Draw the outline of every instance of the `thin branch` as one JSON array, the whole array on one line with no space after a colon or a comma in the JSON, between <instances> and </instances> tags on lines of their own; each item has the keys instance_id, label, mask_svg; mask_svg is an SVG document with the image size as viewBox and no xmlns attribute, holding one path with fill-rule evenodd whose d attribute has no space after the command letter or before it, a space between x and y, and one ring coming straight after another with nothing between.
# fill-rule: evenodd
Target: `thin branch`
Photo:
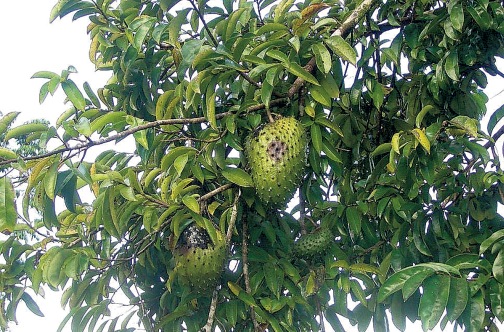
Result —
<instances>
[{"instance_id":1,"label":"thin branch","mask_svg":"<svg viewBox=\"0 0 504 332\"><path fill-rule=\"evenodd\" d=\"M229 249L230 245L231 239L235 225L238 213L238 202L241 195L241 191L239 189L234 200L232 209L229 223L228 228L226 235L226 248ZM212 299L207 320L205 326L200 330L206 332L212 332L213 325L215 318L215 314L217 306L218 294L218 288L215 288L213 292Z\"/></svg>"},{"instance_id":2,"label":"thin branch","mask_svg":"<svg viewBox=\"0 0 504 332\"><path fill-rule=\"evenodd\" d=\"M228 249L230 244L233 231L235 225L238 213L238 202L241 195L241 191L239 190L235 197L233 204L227 232L226 237L226 245Z\"/></svg>"},{"instance_id":3,"label":"thin branch","mask_svg":"<svg viewBox=\"0 0 504 332\"><path fill-rule=\"evenodd\" d=\"M205 29L215 47L219 46L218 45L218 42L211 31L206 22L201 12L194 1L193 0L189 0L190 3L197 14L199 18L202 22Z\"/></svg>"},{"instance_id":4,"label":"thin branch","mask_svg":"<svg viewBox=\"0 0 504 332\"><path fill-rule=\"evenodd\" d=\"M78 150L84 150L96 145L100 145L124 138L137 132L148 129L165 125L184 124L194 124L203 123L209 121L204 117L198 117L196 118L164 119L150 122L130 128L115 135L110 136L94 141L90 141L73 146L69 146L62 148L43 154L34 156L30 156L23 158L24 161L41 159L62 153ZM220 119L233 113L230 112L224 112L216 115L216 119ZM17 159L0 161L0 165L10 164L17 161Z\"/></svg>"},{"instance_id":5,"label":"thin branch","mask_svg":"<svg viewBox=\"0 0 504 332\"><path fill-rule=\"evenodd\" d=\"M305 222L306 214L306 206L305 208L306 199L303 191L301 187L299 190L299 199L300 215L299 222L301 229L301 234L303 235L307 234Z\"/></svg>"},{"instance_id":6,"label":"thin branch","mask_svg":"<svg viewBox=\"0 0 504 332\"><path fill-rule=\"evenodd\" d=\"M228 183L228 184L223 185L215 189L200 197L198 201L201 203L218 194L226 190L231 188L233 185L232 183Z\"/></svg>"}]
</instances>

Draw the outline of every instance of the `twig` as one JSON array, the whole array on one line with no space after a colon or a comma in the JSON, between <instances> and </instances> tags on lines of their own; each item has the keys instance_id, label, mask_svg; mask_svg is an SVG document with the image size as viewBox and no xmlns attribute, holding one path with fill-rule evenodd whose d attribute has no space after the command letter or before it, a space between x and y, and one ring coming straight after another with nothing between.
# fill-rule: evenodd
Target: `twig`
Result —
<instances>
[{"instance_id":1,"label":"twig","mask_svg":"<svg viewBox=\"0 0 504 332\"><path fill-rule=\"evenodd\" d=\"M235 225L238 213L238 202L241 195L241 190L239 190L235 197L233 204L227 232L226 237L226 245L228 249L230 244L233 231Z\"/></svg>"},{"instance_id":2,"label":"twig","mask_svg":"<svg viewBox=\"0 0 504 332\"><path fill-rule=\"evenodd\" d=\"M83 143L54 150L44 154L34 156L30 156L23 158L24 161L41 159L58 154L71 151L87 149L93 146L100 145L126 137L140 131L164 125L185 124L194 124L203 123L209 121L204 117L198 117L196 118L164 119L150 122L130 128L115 135L110 136L94 141L90 141ZM233 113L230 112L224 112L216 115L216 119L220 119ZM16 159L0 161L0 165L9 164L18 160Z\"/></svg>"},{"instance_id":3,"label":"twig","mask_svg":"<svg viewBox=\"0 0 504 332\"><path fill-rule=\"evenodd\" d=\"M241 191L239 189L234 200L232 209L229 223L228 228L226 235L226 248L229 249L232 236L238 213L238 202L241 195ZM213 294L208 316L205 326L200 330L206 332L212 332L213 323L215 319L215 314L217 305L218 295L218 288L215 288Z\"/></svg>"},{"instance_id":4,"label":"twig","mask_svg":"<svg viewBox=\"0 0 504 332\"><path fill-rule=\"evenodd\" d=\"M193 0L189 0L190 3L197 14L199 18L202 22L204 27L208 34L210 39L216 48L218 46L218 42L208 26L201 12Z\"/></svg>"},{"instance_id":5,"label":"twig","mask_svg":"<svg viewBox=\"0 0 504 332\"><path fill-rule=\"evenodd\" d=\"M306 200L302 189L301 187L299 190L299 197L300 215L299 222L301 229L301 235L303 235L307 234L305 222L306 214L305 204Z\"/></svg>"},{"instance_id":6,"label":"twig","mask_svg":"<svg viewBox=\"0 0 504 332\"><path fill-rule=\"evenodd\" d=\"M248 223L245 217L243 222L242 231L242 254L243 272L245 283L245 287L247 294L251 294L252 290L251 290L249 273L248 268ZM250 311L251 319L253 323L255 332L260 331L260 327L256 319L255 314L254 306L250 306Z\"/></svg>"},{"instance_id":7,"label":"twig","mask_svg":"<svg viewBox=\"0 0 504 332\"><path fill-rule=\"evenodd\" d=\"M231 188L233 185L232 183L228 183L228 184L223 185L215 189L200 197L198 201L201 203L218 194L226 190Z\"/></svg>"}]
</instances>

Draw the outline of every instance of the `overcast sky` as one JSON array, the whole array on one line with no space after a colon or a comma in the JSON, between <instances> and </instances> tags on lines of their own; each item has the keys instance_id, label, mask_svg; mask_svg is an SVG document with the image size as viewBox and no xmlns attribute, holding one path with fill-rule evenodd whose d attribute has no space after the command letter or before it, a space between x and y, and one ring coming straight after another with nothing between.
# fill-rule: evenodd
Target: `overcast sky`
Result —
<instances>
[{"instance_id":1,"label":"overcast sky","mask_svg":"<svg viewBox=\"0 0 504 332\"><path fill-rule=\"evenodd\" d=\"M46 81L41 79L29 79L35 72L43 70L53 71L59 73L70 65L74 65L79 73L71 76L80 87L84 81L88 81L95 90L104 84L109 75L105 73L96 73L93 66L88 58L89 38L86 33L87 19L72 22L70 16L62 20L57 19L53 24L49 24L49 14L52 7L58 0L26 0L22 1L3 1L1 6L2 16L0 23L0 40L1 44L0 61L0 111L4 114L14 111L21 112L16 123L21 123L30 119L39 118L45 118L54 124L56 119L69 105L63 105L64 95L60 90L54 97L48 96L44 104L40 105L38 101L39 87ZM45 301L35 297L46 317L42 319L26 310L24 303L19 304L18 316L19 325L12 325L12 332L46 331L51 332L56 331L66 312L61 309L60 302L60 294L47 292ZM69 325L64 331L71 331Z\"/></svg>"},{"instance_id":2,"label":"overcast sky","mask_svg":"<svg viewBox=\"0 0 504 332\"><path fill-rule=\"evenodd\" d=\"M48 96L45 103L40 105L38 101L38 94L40 87L45 81L41 79L29 79L36 71L47 70L59 73L69 65L74 65L80 73L70 76L80 87L84 81L88 81L94 90L102 86L108 77L109 73L97 73L88 58L89 39L86 33L87 20L83 19L73 22L69 16L62 20L57 19L53 24L49 24L49 12L57 0L25 0L23 1L2 1L2 18L0 22L0 39L1 43L0 62L0 111L4 114L14 111L21 112L17 123L36 118L45 118L53 124L61 112L68 108L63 102L64 96L60 90L54 97ZM46 300L36 299L46 317L40 318L28 312L23 303L19 306L18 315L19 325L12 325L12 332L24 332L41 330L50 332L55 331L66 314L59 305L60 294L48 292ZM501 78L498 84L490 84L486 92L491 99L488 105L489 110L494 110L504 103L504 85ZM504 71L504 62L500 60L499 67ZM69 323L65 331L70 331Z\"/></svg>"}]
</instances>

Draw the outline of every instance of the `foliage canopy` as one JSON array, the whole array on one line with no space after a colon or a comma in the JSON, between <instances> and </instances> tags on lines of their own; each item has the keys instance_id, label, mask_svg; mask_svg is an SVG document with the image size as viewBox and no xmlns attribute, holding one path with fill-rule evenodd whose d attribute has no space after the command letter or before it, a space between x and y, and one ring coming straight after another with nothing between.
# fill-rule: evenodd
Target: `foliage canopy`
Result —
<instances>
[{"instance_id":1,"label":"foliage canopy","mask_svg":"<svg viewBox=\"0 0 504 332\"><path fill-rule=\"evenodd\" d=\"M372 325L375 331L387 331L391 323L400 330L406 329L406 320L420 320L425 331L452 322L468 331L497 330L495 323L504 320L504 221L496 209L504 199L504 176L494 144L504 131L498 125L504 111L501 106L490 118L487 128L481 128L480 121L485 114L487 74L503 80L495 58L504 56L504 7L502 1L365 0L361 1L227 0L221 1L59 0L50 14L51 21L70 14L75 19L89 19L90 59L99 70L112 73L106 85L95 91L86 82L81 88L70 78L76 71L71 66L60 74L43 71L32 76L45 80L40 91L40 102L61 87L70 106L53 126L43 122L14 126L15 112L0 118L2 176L0 182L0 329L6 329L22 300L36 315L43 315L32 296L42 293L42 286L64 290L61 303L71 310L61 325L70 323L73 331L130 331L135 316L147 331L214 331L318 331L325 320L336 331L342 331L341 316L363 331ZM297 118L308 135L307 162L297 194L288 207L269 204L258 199L244 149L247 137L283 116ZM182 278L200 269L181 268L180 247L193 242L205 247L195 256L219 263L222 256L210 252L224 244L226 258L211 287L196 287ZM95 158L85 157L88 150L128 138L136 145L130 152L103 151ZM128 314L116 316L109 309L119 292L126 295L132 308ZM207 233L195 237L194 226ZM18 145L34 147L25 152Z\"/></svg>"}]
</instances>

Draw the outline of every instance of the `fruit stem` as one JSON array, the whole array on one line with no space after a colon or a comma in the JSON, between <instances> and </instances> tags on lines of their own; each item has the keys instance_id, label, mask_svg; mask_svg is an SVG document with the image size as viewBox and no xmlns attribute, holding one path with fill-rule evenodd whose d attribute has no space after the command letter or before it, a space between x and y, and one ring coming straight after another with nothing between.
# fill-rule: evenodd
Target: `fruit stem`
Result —
<instances>
[{"instance_id":1,"label":"fruit stem","mask_svg":"<svg viewBox=\"0 0 504 332\"><path fill-rule=\"evenodd\" d=\"M269 122L272 123L275 121L269 108L268 106L266 109L266 111L268 118Z\"/></svg>"}]
</instances>

